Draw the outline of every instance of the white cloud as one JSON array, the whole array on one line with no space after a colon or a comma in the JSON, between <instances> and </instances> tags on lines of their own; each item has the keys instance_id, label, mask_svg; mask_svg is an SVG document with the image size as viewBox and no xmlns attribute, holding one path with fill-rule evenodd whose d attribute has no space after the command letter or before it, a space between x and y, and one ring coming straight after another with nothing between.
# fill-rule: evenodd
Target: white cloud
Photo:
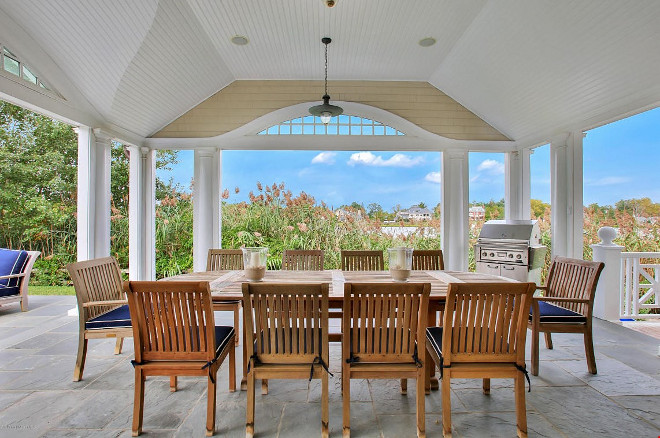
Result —
<instances>
[{"instance_id":1,"label":"white cloud","mask_svg":"<svg viewBox=\"0 0 660 438\"><path fill-rule=\"evenodd\" d=\"M337 154L335 152L321 152L312 159L311 162L313 164L332 164L336 163L334 158Z\"/></svg>"},{"instance_id":2,"label":"white cloud","mask_svg":"<svg viewBox=\"0 0 660 438\"><path fill-rule=\"evenodd\" d=\"M623 184L632 181L632 178L628 177L612 176L610 177L605 177L595 180L587 182L586 181L586 185L593 186L605 186Z\"/></svg>"},{"instance_id":3,"label":"white cloud","mask_svg":"<svg viewBox=\"0 0 660 438\"><path fill-rule=\"evenodd\" d=\"M441 182L441 173L439 172L431 172L426 175L424 179L429 182L440 184Z\"/></svg>"},{"instance_id":4,"label":"white cloud","mask_svg":"<svg viewBox=\"0 0 660 438\"><path fill-rule=\"evenodd\" d=\"M491 174L496 175L504 174L505 169L504 164L495 160L490 159L486 159L477 166L477 171L485 171Z\"/></svg>"},{"instance_id":5,"label":"white cloud","mask_svg":"<svg viewBox=\"0 0 660 438\"><path fill-rule=\"evenodd\" d=\"M351 155L347 165L354 166L359 164L368 166L387 167L412 167L422 163L424 161L423 157L417 157L413 158L407 155L401 154L394 154L390 159L385 159L381 156L377 156L370 152L359 152Z\"/></svg>"}]
</instances>

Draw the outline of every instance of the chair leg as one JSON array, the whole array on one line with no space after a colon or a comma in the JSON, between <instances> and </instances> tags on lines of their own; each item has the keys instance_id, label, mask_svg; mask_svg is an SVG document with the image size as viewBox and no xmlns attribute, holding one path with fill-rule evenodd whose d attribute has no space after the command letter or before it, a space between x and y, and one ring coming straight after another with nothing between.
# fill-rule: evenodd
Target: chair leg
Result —
<instances>
[{"instance_id":1,"label":"chair leg","mask_svg":"<svg viewBox=\"0 0 660 438\"><path fill-rule=\"evenodd\" d=\"M407 378L406 380L405 378L400 380L400 392L402 395L406 395L407 393Z\"/></svg>"},{"instance_id":2,"label":"chair leg","mask_svg":"<svg viewBox=\"0 0 660 438\"><path fill-rule=\"evenodd\" d=\"M254 435L254 426L255 404L255 377L254 372L250 372L247 377L247 393L246 416L246 438L252 438Z\"/></svg>"},{"instance_id":3,"label":"chair leg","mask_svg":"<svg viewBox=\"0 0 660 438\"><path fill-rule=\"evenodd\" d=\"M177 376L170 376L170 392L176 392L177 390Z\"/></svg>"},{"instance_id":4,"label":"chair leg","mask_svg":"<svg viewBox=\"0 0 660 438\"><path fill-rule=\"evenodd\" d=\"M322 412L322 429L321 434L322 438L329 438L329 390L328 373L322 371L321 384L322 382L322 394L321 398Z\"/></svg>"},{"instance_id":5,"label":"chair leg","mask_svg":"<svg viewBox=\"0 0 660 438\"><path fill-rule=\"evenodd\" d=\"M544 333L545 337L546 348L549 349L553 349L553 345L552 341L551 332L546 332Z\"/></svg>"},{"instance_id":6,"label":"chair leg","mask_svg":"<svg viewBox=\"0 0 660 438\"><path fill-rule=\"evenodd\" d=\"M268 380L266 379L262 379L262 386L261 391L262 395L267 395L268 393Z\"/></svg>"},{"instance_id":7,"label":"chair leg","mask_svg":"<svg viewBox=\"0 0 660 438\"><path fill-rule=\"evenodd\" d=\"M539 332L538 325L532 324L532 334L531 338L532 343L531 350L531 371L532 375L537 376L539 368Z\"/></svg>"},{"instance_id":8,"label":"chair leg","mask_svg":"<svg viewBox=\"0 0 660 438\"><path fill-rule=\"evenodd\" d=\"M216 388L217 386L215 382L216 381L218 366L216 366L212 373L215 374L214 379L208 378L207 411L206 432L206 436L210 436L214 435L215 429L216 401Z\"/></svg>"},{"instance_id":9,"label":"chair leg","mask_svg":"<svg viewBox=\"0 0 660 438\"><path fill-rule=\"evenodd\" d=\"M114 352L115 355L121 354L123 343L124 338L122 337L117 337L117 339Z\"/></svg>"},{"instance_id":10,"label":"chair leg","mask_svg":"<svg viewBox=\"0 0 660 438\"><path fill-rule=\"evenodd\" d=\"M417 438L426 438L425 427L425 380L426 372L424 368L422 368L417 370L416 385L416 408L417 430Z\"/></svg>"},{"instance_id":11,"label":"chair leg","mask_svg":"<svg viewBox=\"0 0 660 438\"><path fill-rule=\"evenodd\" d=\"M239 334L240 322L240 304L236 304L234 307L234 318L235 338L235 346L238 347L240 338Z\"/></svg>"},{"instance_id":12,"label":"chair leg","mask_svg":"<svg viewBox=\"0 0 660 438\"><path fill-rule=\"evenodd\" d=\"M145 377L140 366L135 367L135 380L134 403L132 430L132 436L139 436L142 432L144 401Z\"/></svg>"},{"instance_id":13,"label":"chair leg","mask_svg":"<svg viewBox=\"0 0 660 438\"><path fill-rule=\"evenodd\" d=\"M442 390L441 404L442 412L442 418L443 436L446 438L451 438L452 434L451 417L451 400L450 379L450 375L451 371L447 369L444 372L443 376L441 380Z\"/></svg>"},{"instance_id":14,"label":"chair leg","mask_svg":"<svg viewBox=\"0 0 660 438\"><path fill-rule=\"evenodd\" d=\"M525 379L522 372L518 372L515 378L515 383L514 387L515 395L516 415L517 423L517 436L520 438L527 438L527 425L526 412L525 389Z\"/></svg>"},{"instance_id":15,"label":"chair leg","mask_svg":"<svg viewBox=\"0 0 660 438\"><path fill-rule=\"evenodd\" d=\"M236 356L235 349L230 348L229 353L229 392L236 392Z\"/></svg>"},{"instance_id":16,"label":"chair leg","mask_svg":"<svg viewBox=\"0 0 660 438\"><path fill-rule=\"evenodd\" d=\"M28 310L28 296L27 291L26 293L22 295L20 303L22 313L23 312L27 312Z\"/></svg>"},{"instance_id":17,"label":"chair leg","mask_svg":"<svg viewBox=\"0 0 660 438\"><path fill-rule=\"evenodd\" d=\"M588 327L586 332L584 334L584 340L586 356L588 367L589 372L592 374L597 374L597 369L596 365L595 354L593 344L593 339L591 327Z\"/></svg>"},{"instance_id":18,"label":"chair leg","mask_svg":"<svg viewBox=\"0 0 660 438\"><path fill-rule=\"evenodd\" d=\"M431 355L427 350L425 354L425 365L426 363L425 370L425 394L428 395L431 393L431 377L436 365Z\"/></svg>"},{"instance_id":19,"label":"chair leg","mask_svg":"<svg viewBox=\"0 0 660 438\"><path fill-rule=\"evenodd\" d=\"M491 385L491 381L490 378L483 378L483 383L482 385L483 389L483 393L487 395L490 394Z\"/></svg>"},{"instance_id":20,"label":"chair leg","mask_svg":"<svg viewBox=\"0 0 660 438\"><path fill-rule=\"evenodd\" d=\"M343 364L342 369L342 424L342 434L343 438L350 438L350 369L347 364Z\"/></svg>"},{"instance_id":21,"label":"chair leg","mask_svg":"<svg viewBox=\"0 0 660 438\"><path fill-rule=\"evenodd\" d=\"M79 335L79 341L76 361L74 369L73 381L76 382L81 380L83 375L84 368L87 348L88 339L84 338L84 334Z\"/></svg>"}]
</instances>

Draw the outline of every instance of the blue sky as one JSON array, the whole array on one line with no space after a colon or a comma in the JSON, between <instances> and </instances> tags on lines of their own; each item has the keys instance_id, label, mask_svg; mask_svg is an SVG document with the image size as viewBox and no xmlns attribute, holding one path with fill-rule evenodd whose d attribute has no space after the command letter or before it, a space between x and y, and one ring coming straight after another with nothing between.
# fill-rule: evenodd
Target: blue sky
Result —
<instances>
[{"instance_id":1,"label":"blue sky","mask_svg":"<svg viewBox=\"0 0 660 438\"><path fill-rule=\"evenodd\" d=\"M222 151L222 184L232 193L229 202L247 201L249 191L256 191L256 181L267 184L284 182L289 190L296 194L303 191L335 208L356 201L367 206L371 203L378 203L389 212L398 204L404 208L422 202L432 207L439 203L441 195L440 186L441 154L432 152L288 151ZM647 112L589 131L584 141L584 204L612 205L620 199L647 197L660 203L660 107ZM469 196L470 202L484 202L502 199L504 195L504 155L499 153L471 153L469 159L470 185ZM550 149L548 145L536 148L531 157L531 198L550 202ZM193 151L180 151L179 163L172 172L160 172L159 177L171 178L188 190L193 171ZM234 194L233 187L240 187L239 195Z\"/></svg>"}]
</instances>

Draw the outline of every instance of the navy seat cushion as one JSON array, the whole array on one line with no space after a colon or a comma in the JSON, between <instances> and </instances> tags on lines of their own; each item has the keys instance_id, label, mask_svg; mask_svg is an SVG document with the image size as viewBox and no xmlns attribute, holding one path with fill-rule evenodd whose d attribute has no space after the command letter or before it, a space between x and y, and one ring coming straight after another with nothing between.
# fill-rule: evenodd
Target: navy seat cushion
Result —
<instances>
[{"instance_id":1,"label":"navy seat cushion","mask_svg":"<svg viewBox=\"0 0 660 438\"><path fill-rule=\"evenodd\" d=\"M85 327L88 330L114 328L131 328L131 321L128 304L126 304L112 310L87 321Z\"/></svg>"},{"instance_id":2,"label":"navy seat cushion","mask_svg":"<svg viewBox=\"0 0 660 438\"><path fill-rule=\"evenodd\" d=\"M543 301L539 301L540 321L542 323L586 323L586 317L581 314L559 306ZM532 310L530 307L529 320L532 321Z\"/></svg>"},{"instance_id":3,"label":"navy seat cushion","mask_svg":"<svg viewBox=\"0 0 660 438\"><path fill-rule=\"evenodd\" d=\"M441 350L442 346L442 341L443 327L428 327L426 330L426 334L427 342L435 351L438 356L442 358L442 354Z\"/></svg>"},{"instance_id":4,"label":"navy seat cushion","mask_svg":"<svg viewBox=\"0 0 660 438\"><path fill-rule=\"evenodd\" d=\"M10 275L22 273L27 263L28 257L28 252L21 250L12 250L2 248L4 249L0 249L0 275ZM20 294L20 287L22 278L14 278L10 279L0 279L0 296L8 296Z\"/></svg>"},{"instance_id":5,"label":"navy seat cushion","mask_svg":"<svg viewBox=\"0 0 660 438\"><path fill-rule=\"evenodd\" d=\"M235 331L233 327L229 326L215 326L216 358L225 347L230 340Z\"/></svg>"}]
</instances>

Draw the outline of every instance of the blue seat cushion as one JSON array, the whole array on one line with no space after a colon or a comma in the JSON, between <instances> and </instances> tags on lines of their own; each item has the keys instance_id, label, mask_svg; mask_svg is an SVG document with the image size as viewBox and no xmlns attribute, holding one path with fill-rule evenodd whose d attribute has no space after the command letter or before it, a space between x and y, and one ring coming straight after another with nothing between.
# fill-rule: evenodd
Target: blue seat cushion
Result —
<instances>
[{"instance_id":1,"label":"blue seat cushion","mask_svg":"<svg viewBox=\"0 0 660 438\"><path fill-rule=\"evenodd\" d=\"M215 326L215 339L216 347L215 354L216 352L216 357L220 354L227 344L231 339L235 332L233 327L229 326Z\"/></svg>"},{"instance_id":2,"label":"blue seat cushion","mask_svg":"<svg viewBox=\"0 0 660 438\"><path fill-rule=\"evenodd\" d=\"M0 251L0 276L19 274L23 272L28 260L28 252L21 250L12 250L2 248ZM8 296L20 294L20 289L22 278L13 278L9 279L0 279L0 296Z\"/></svg>"},{"instance_id":3,"label":"blue seat cushion","mask_svg":"<svg viewBox=\"0 0 660 438\"><path fill-rule=\"evenodd\" d=\"M581 314L559 306L543 301L539 301L540 323L586 323L586 317ZM532 310L530 307L529 320L532 321Z\"/></svg>"},{"instance_id":4,"label":"blue seat cushion","mask_svg":"<svg viewBox=\"0 0 660 438\"><path fill-rule=\"evenodd\" d=\"M126 304L93 318L86 322L85 327L88 330L116 328L131 328L131 321L128 304Z\"/></svg>"},{"instance_id":5,"label":"blue seat cushion","mask_svg":"<svg viewBox=\"0 0 660 438\"><path fill-rule=\"evenodd\" d=\"M428 327L426 330L426 334L427 342L435 351L438 356L442 358L442 350L441 352L442 345L442 341L443 327Z\"/></svg>"}]
</instances>

